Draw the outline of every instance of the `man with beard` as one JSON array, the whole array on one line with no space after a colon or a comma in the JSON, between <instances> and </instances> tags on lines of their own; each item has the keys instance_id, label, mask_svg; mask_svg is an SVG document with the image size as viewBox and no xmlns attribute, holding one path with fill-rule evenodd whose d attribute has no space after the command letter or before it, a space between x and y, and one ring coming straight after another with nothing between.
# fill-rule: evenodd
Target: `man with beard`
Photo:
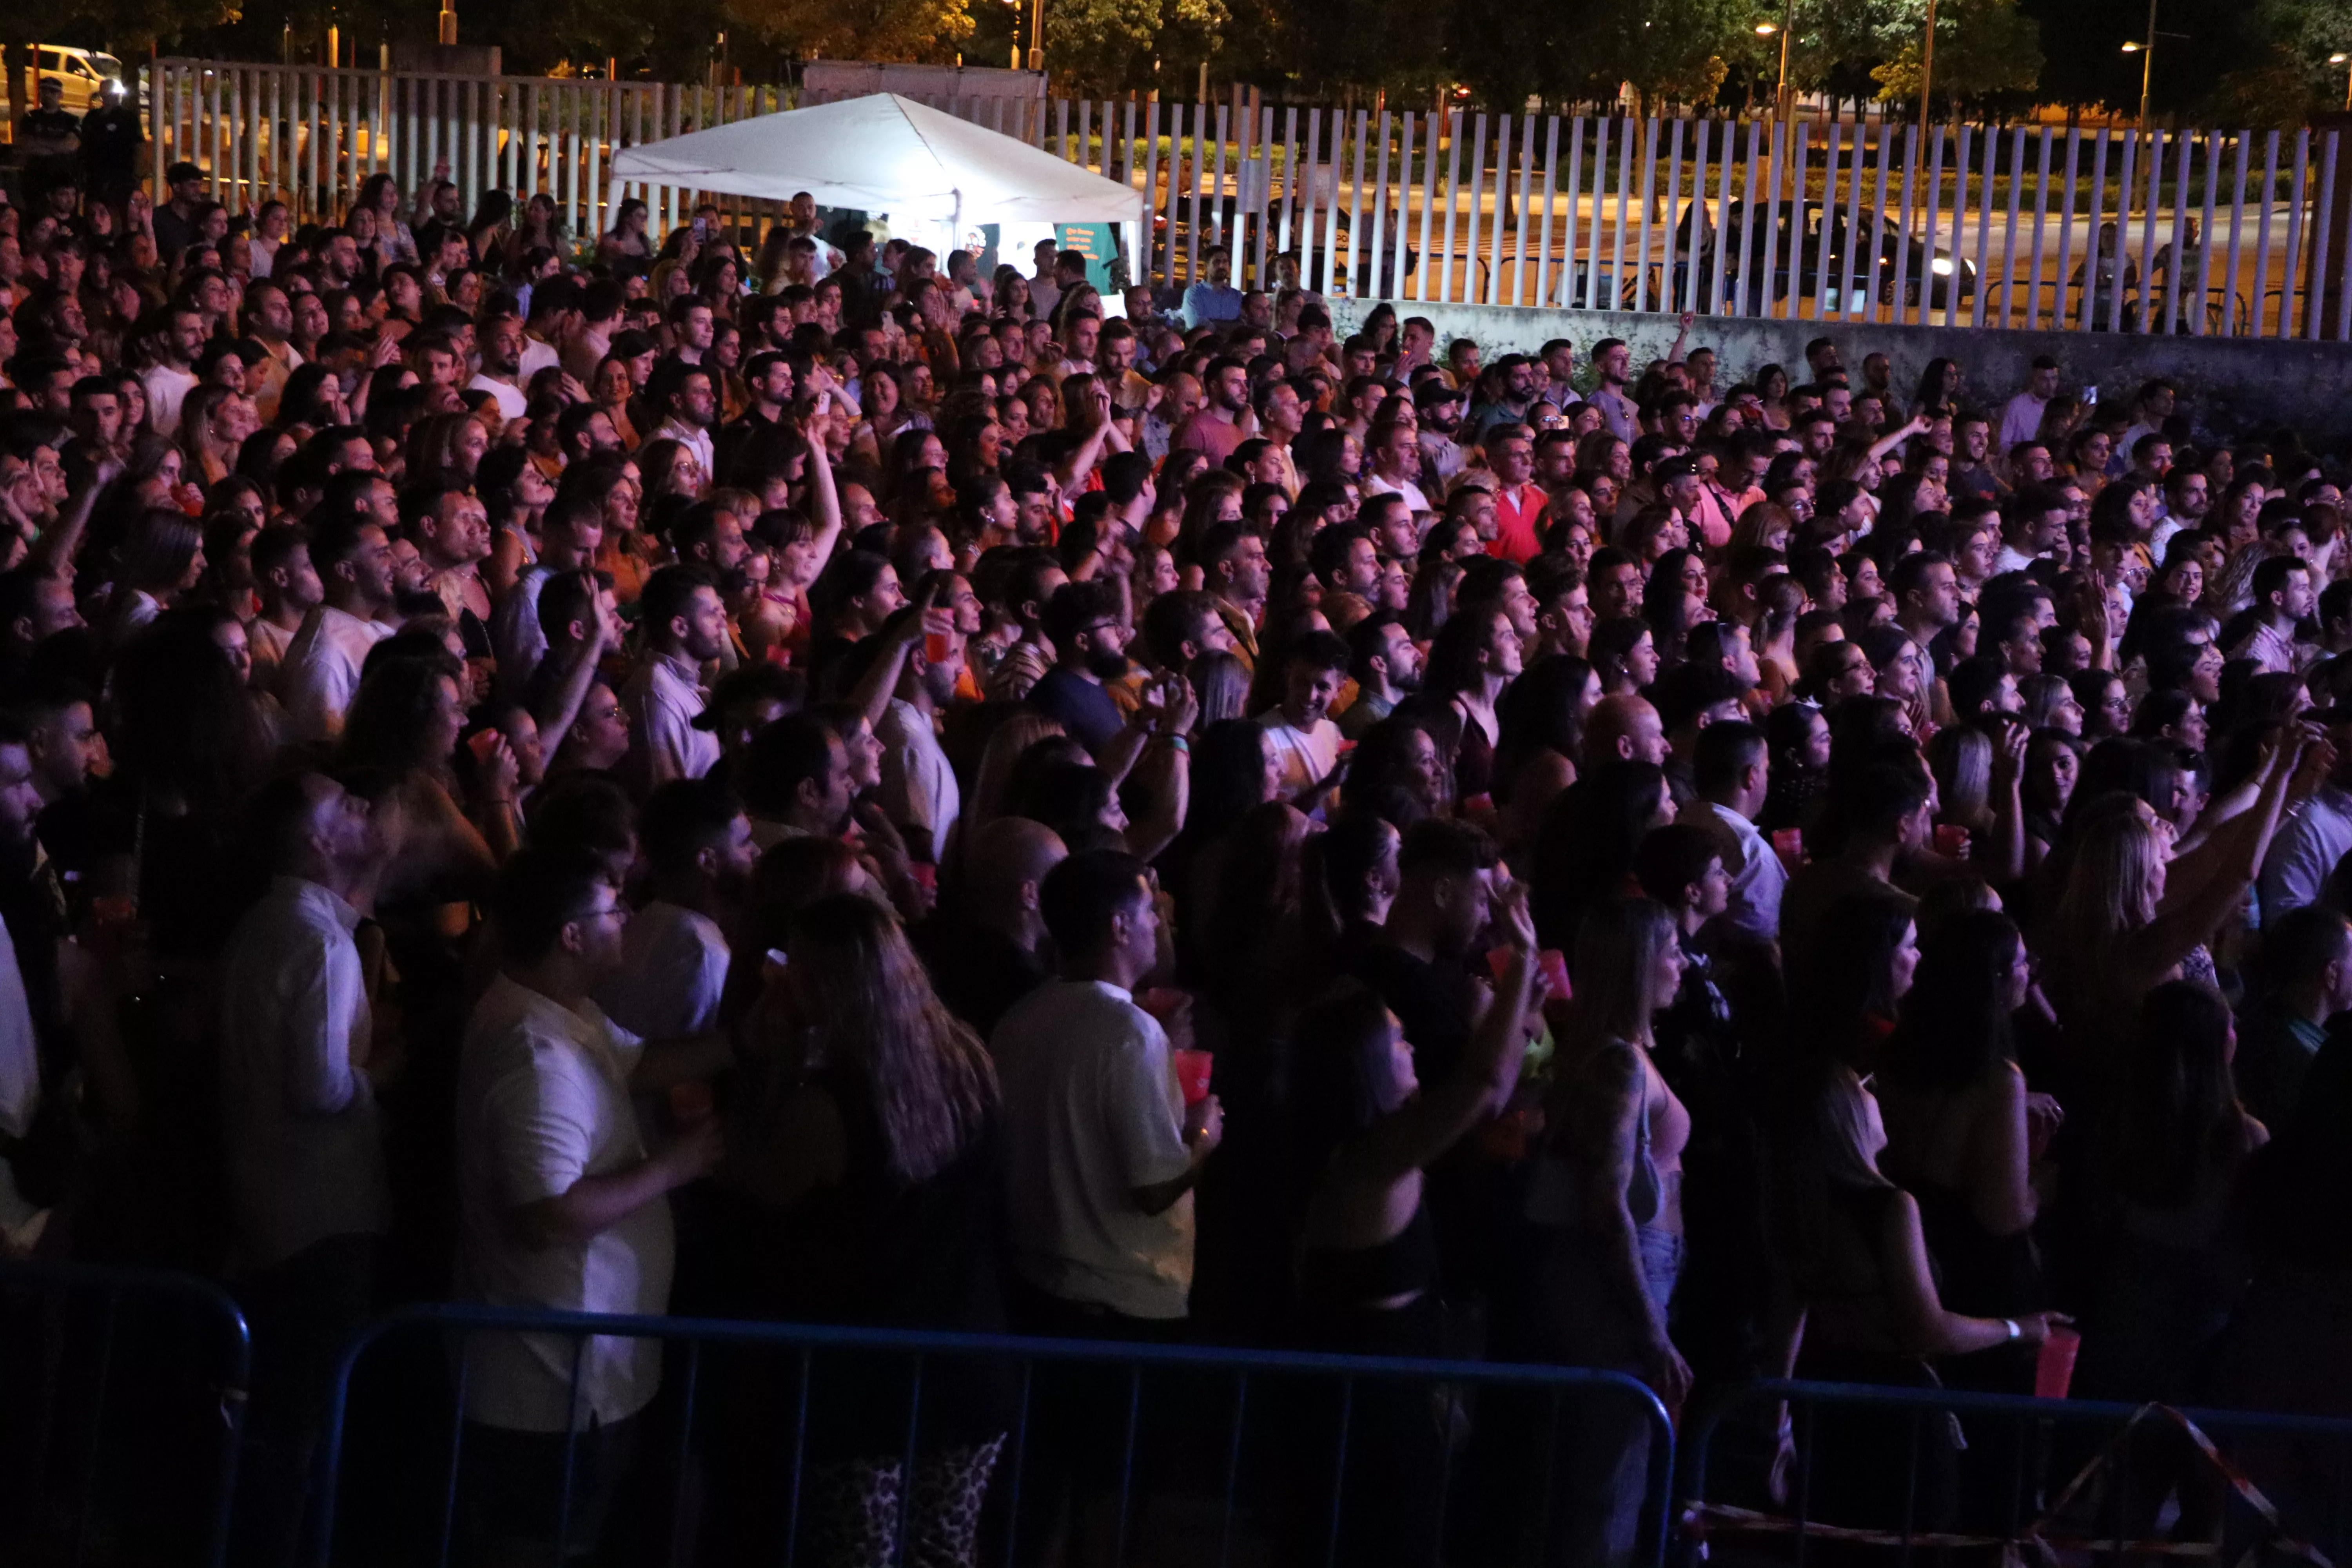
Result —
<instances>
[{"instance_id":1,"label":"man with beard","mask_svg":"<svg viewBox=\"0 0 2352 1568\"><path fill-rule=\"evenodd\" d=\"M728 643L725 607L709 574L698 567L680 565L662 568L648 579L639 605L646 656L621 694L635 724L635 751L643 757L652 785L705 775L718 760L719 747L716 736L692 724L706 704L700 682L702 665L720 657Z\"/></svg>"},{"instance_id":2,"label":"man with beard","mask_svg":"<svg viewBox=\"0 0 2352 1568\"><path fill-rule=\"evenodd\" d=\"M1349 671L1357 682L1357 695L1337 722L1343 740L1358 741L1372 725L1388 717L1397 703L1420 686L1422 655L1397 613L1382 609L1360 620L1349 633Z\"/></svg>"},{"instance_id":3,"label":"man with beard","mask_svg":"<svg viewBox=\"0 0 2352 1568\"><path fill-rule=\"evenodd\" d=\"M1104 683L1121 678L1129 668L1116 590L1105 582L1076 582L1060 586L1047 605L1043 618L1044 631L1056 651L1056 663L1030 689L1029 704L1055 721L1099 759L1124 725L1124 718Z\"/></svg>"},{"instance_id":4,"label":"man with beard","mask_svg":"<svg viewBox=\"0 0 2352 1568\"><path fill-rule=\"evenodd\" d=\"M1613 435L1631 445L1640 435L1637 408L1627 389L1631 380L1631 351L1622 340L1605 339L1594 346L1591 360L1600 381L1591 401L1601 413L1605 426Z\"/></svg>"},{"instance_id":5,"label":"man with beard","mask_svg":"<svg viewBox=\"0 0 2352 1568\"><path fill-rule=\"evenodd\" d=\"M719 407L711 375L700 367L681 365L674 370L664 395L657 400L665 410L665 418L651 438L678 440L696 457L706 485L717 471L712 430L718 421Z\"/></svg>"},{"instance_id":6,"label":"man with beard","mask_svg":"<svg viewBox=\"0 0 2352 1568\"><path fill-rule=\"evenodd\" d=\"M759 731L742 756L741 776L755 843L763 850L793 838L841 837L851 826L854 789L850 762L841 738L824 720L814 713L802 712L781 717Z\"/></svg>"},{"instance_id":7,"label":"man with beard","mask_svg":"<svg viewBox=\"0 0 2352 1568\"><path fill-rule=\"evenodd\" d=\"M741 416L719 429L713 445L719 469L712 476L713 483L739 484L763 473L788 471L804 449L804 439L789 416L798 379L793 365L784 353L772 350L754 353L744 364L742 380L750 400Z\"/></svg>"},{"instance_id":8,"label":"man with beard","mask_svg":"<svg viewBox=\"0 0 2352 1568\"><path fill-rule=\"evenodd\" d=\"M639 848L651 871L651 900L635 910L623 934L623 964L596 986L596 1000L617 1024L645 1037L673 1037L703 1033L714 1027L730 954L724 929L740 906L759 853L742 800L716 774L668 782L652 793L639 816Z\"/></svg>"},{"instance_id":9,"label":"man with beard","mask_svg":"<svg viewBox=\"0 0 2352 1568\"><path fill-rule=\"evenodd\" d=\"M1173 432L1171 450L1198 450L1207 454L1213 464L1223 465L1246 437L1255 433L1251 409L1247 371L1240 362L1223 357L1208 363L1201 377L1206 402Z\"/></svg>"},{"instance_id":10,"label":"man with beard","mask_svg":"<svg viewBox=\"0 0 2352 1568\"><path fill-rule=\"evenodd\" d=\"M1465 404L1465 395L1436 375L1425 379L1414 392L1419 444L1425 467L1442 485L1446 484L1467 465L1467 455L1456 437Z\"/></svg>"},{"instance_id":11,"label":"man with beard","mask_svg":"<svg viewBox=\"0 0 2352 1568\"><path fill-rule=\"evenodd\" d=\"M527 338L523 321L519 315L506 312L490 321L478 334L480 369L467 384L468 390L488 392L496 401L504 420L523 418L529 405L523 387L522 357ZM248 312L254 291L248 290Z\"/></svg>"}]
</instances>

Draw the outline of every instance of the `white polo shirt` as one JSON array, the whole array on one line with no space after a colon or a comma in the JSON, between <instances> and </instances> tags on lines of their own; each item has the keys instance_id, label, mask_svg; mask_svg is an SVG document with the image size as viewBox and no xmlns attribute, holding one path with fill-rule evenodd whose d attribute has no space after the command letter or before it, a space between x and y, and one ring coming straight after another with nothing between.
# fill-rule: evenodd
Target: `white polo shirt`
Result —
<instances>
[{"instance_id":1,"label":"white polo shirt","mask_svg":"<svg viewBox=\"0 0 2352 1568\"><path fill-rule=\"evenodd\" d=\"M1098 1304L1127 1317L1164 1320L1186 1317L1193 1266L1193 1199L1189 1191L1160 1215L1146 1215L1133 1202L1134 1190L1172 1181L1189 1171L1192 1157L1181 1138L1181 1102L1163 1030L1123 989L1100 982L1056 981L1033 991L1000 1021L989 1045L999 1069L1004 1112L1008 1218L1015 1270L1033 1288L1066 1300Z\"/></svg>"},{"instance_id":2,"label":"white polo shirt","mask_svg":"<svg viewBox=\"0 0 2352 1568\"><path fill-rule=\"evenodd\" d=\"M643 1044L586 1001L576 1013L501 973L474 1006L463 1040L457 1103L460 1230L456 1285L460 1300L498 1306L617 1314L659 1314L667 1311L674 1259L674 1226L667 1196L646 1203L587 1240L526 1247L512 1237L513 1210L567 1192L583 1177L618 1173L646 1157L626 1082ZM511 1431L554 1432L566 1429L576 1342L568 1336L483 1334L473 1339L466 1402L467 1417ZM616 1423L646 1406L660 1387L661 1346L649 1340L595 1335L579 1349L578 1419Z\"/></svg>"}]
</instances>

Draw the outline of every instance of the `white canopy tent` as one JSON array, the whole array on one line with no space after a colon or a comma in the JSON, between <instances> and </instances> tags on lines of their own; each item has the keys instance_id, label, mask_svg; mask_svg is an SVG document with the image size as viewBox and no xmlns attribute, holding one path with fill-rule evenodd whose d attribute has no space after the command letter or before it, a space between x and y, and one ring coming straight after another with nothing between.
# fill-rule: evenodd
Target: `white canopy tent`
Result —
<instances>
[{"instance_id":1,"label":"white canopy tent","mask_svg":"<svg viewBox=\"0 0 2352 1568\"><path fill-rule=\"evenodd\" d=\"M877 94L754 118L617 153L610 168L615 184L630 181L784 201L805 190L821 205L888 214L899 233L919 222L948 226L950 248L965 223L1034 224L1138 223L1142 214L1141 194L1028 144L895 94Z\"/></svg>"}]
</instances>

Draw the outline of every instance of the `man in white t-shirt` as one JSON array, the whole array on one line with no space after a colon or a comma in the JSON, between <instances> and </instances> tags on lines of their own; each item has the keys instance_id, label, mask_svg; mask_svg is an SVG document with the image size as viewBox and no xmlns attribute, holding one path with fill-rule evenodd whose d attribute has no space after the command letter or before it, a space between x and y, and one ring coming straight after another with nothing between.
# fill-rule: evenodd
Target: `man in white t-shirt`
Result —
<instances>
[{"instance_id":1,"label":"man in white t-shirt","mask_svg":"<svg viewBox=\"0 0 2352 1568\"><path fill-rule=\"evenodd\" d=\"M488 391L497 402L502 417L509 420L522 418L527 409L527 398L522 387L521 357L525 345L525 330L521 318L509 314L498 317L483 327L478 335L481 368L468 384L468 390Z\"/></svg>"},{"instance_id":2,"label":"man in white t-shirt","mask_svg":"<svg viewBox=\"0 0 2352 1568\"><path fill-rule=\"evenodd\" d=\"M1193 1184L1222 1138L1221 1114L1214 1096L1185 1108L1172 1070L1170 1040L1160 1023L1135 1004L1132 991L1158 963L1159 921L1145 863L1118 851L1096 850L1071 856L1047 874L1040 892L1043 920L1061 955L1060 978L1033 991L1003 1017L991 1039L1003 1090L1009 1240L1024 1328L1058 1337L1084 1333L1136 1338L1170 1337L1187 1317L1193 1263Z\"/></svg>"},{"instance_id":3,"label":"man in white t-shirt","mask_svg":"<svg viewBox=\"0 0 2352 1568\"><path fill-rule=\"evenodd\" d=\"M522 849L502 868L493 901L502 969L472 1010L462 1043L457 1100L459 1220L456 1295L467 1302L534 1310L658 1316L667 1309L675 1239L667 1194L714 1169L722 1148L716 1121L705 1119L649 1156L631 1099L709 1075L726 1061L718 1037L652 1047L608 1020L590 993L622 963L627 911L595 857L585 850ZM465 1387L466 1450L485 1470L483 1531L508 1561L552 1542L551 1479L573 1467L572 1512L563 1530L575 1548L592 1552L645 1411L660 1388L661 1346L640 1337L510 1333L473 1337Z\"/></svg>"},{"instance_id":4,"label":"man in white t-shirt","mask_svg":"<svg viewBox=\"0 0 2352 1568\"><path fill-rule=\"evenodd\" d=\"M369 518L336 518L315 529L310 547L323 595L286 647L279 669L279 695L290 721L292 738L308 742L331 742L341 736L344 717L357 690L367 650L395 629L379 617L390 611L394 600L394 552L383 528Z\"/></svg>"},{"instance_id":5,"label":"man in white t-shirt","mask_svg":"<svg viewBox=\"0 0 2352 1568\"><path fill-rule=\"evenodd\" d=\"M1307 634L1290 649L1283 674L1283 701L1257 719L1274 747L1284 796L1303 810L1312 810L1338 763L1343 740L1339 727L1327 714L1346 680L1350 658L1347 643L1333 633L1317 631Z\"/></svg>"},{"instance_id":6,"label":"man in white t-shirt","mask_svg":"<svg viewBox=\"0 0 2352 1568\"><path fill-rule=\"evenodd\" d=\"M2038 355L2032 363L2028 384L2004 406L1997 439L1997 450L2004 454L2019 445L2036 440L2048 403L2058 394L2060 380L2060 365L2053 357Z\"/></svg>"},{"instance_id":7,"label":"man in white t-shirt","mask_svg":"<svg viewBox=\"0 0 2352 1568\"><path fill-rule=\"evenodd\" d=\"M177 434L182 403L198 383L191 366L204 349L206 331L204 314L193 309L171 310L160 329L143 338L150 355L150 364L140 375L147 395L150 426L158 434L168 437Z\"/></svg>"},{"instance_id":8,"label":"man in white t-shirt","mask_svg":"<svg viewBox=\"0 0 2352 1568\"><path fill-rule=\"evenodd\" d=\"M740 907L759 855L742 803L732 787L714 773L699 778L673 780L652 792L638 817L638 843L652 877L652 898L629 917L622 967L597 985L597 999L616 1024L644 1037L695 1035L714 1028L731 953L722 922Z\"/></svg>"}]
</instances>

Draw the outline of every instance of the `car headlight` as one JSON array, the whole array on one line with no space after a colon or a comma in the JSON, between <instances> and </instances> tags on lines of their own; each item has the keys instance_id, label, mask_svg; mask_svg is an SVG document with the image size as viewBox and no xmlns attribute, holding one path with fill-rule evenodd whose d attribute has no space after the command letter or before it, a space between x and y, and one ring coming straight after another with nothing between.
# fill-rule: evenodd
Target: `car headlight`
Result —
<instances>
[{"instance_id":1,"label":"car headlight","mask_svg":"<svg viewBox=\"0 0 2352 1568\"><path fill-rule=\"evenodd\" d=\"M1931 271L1939 276L1949 276L1953 271L1953 264L1949 258L1938 257L1931 261Z\"/></svg>"}]
</instances>

